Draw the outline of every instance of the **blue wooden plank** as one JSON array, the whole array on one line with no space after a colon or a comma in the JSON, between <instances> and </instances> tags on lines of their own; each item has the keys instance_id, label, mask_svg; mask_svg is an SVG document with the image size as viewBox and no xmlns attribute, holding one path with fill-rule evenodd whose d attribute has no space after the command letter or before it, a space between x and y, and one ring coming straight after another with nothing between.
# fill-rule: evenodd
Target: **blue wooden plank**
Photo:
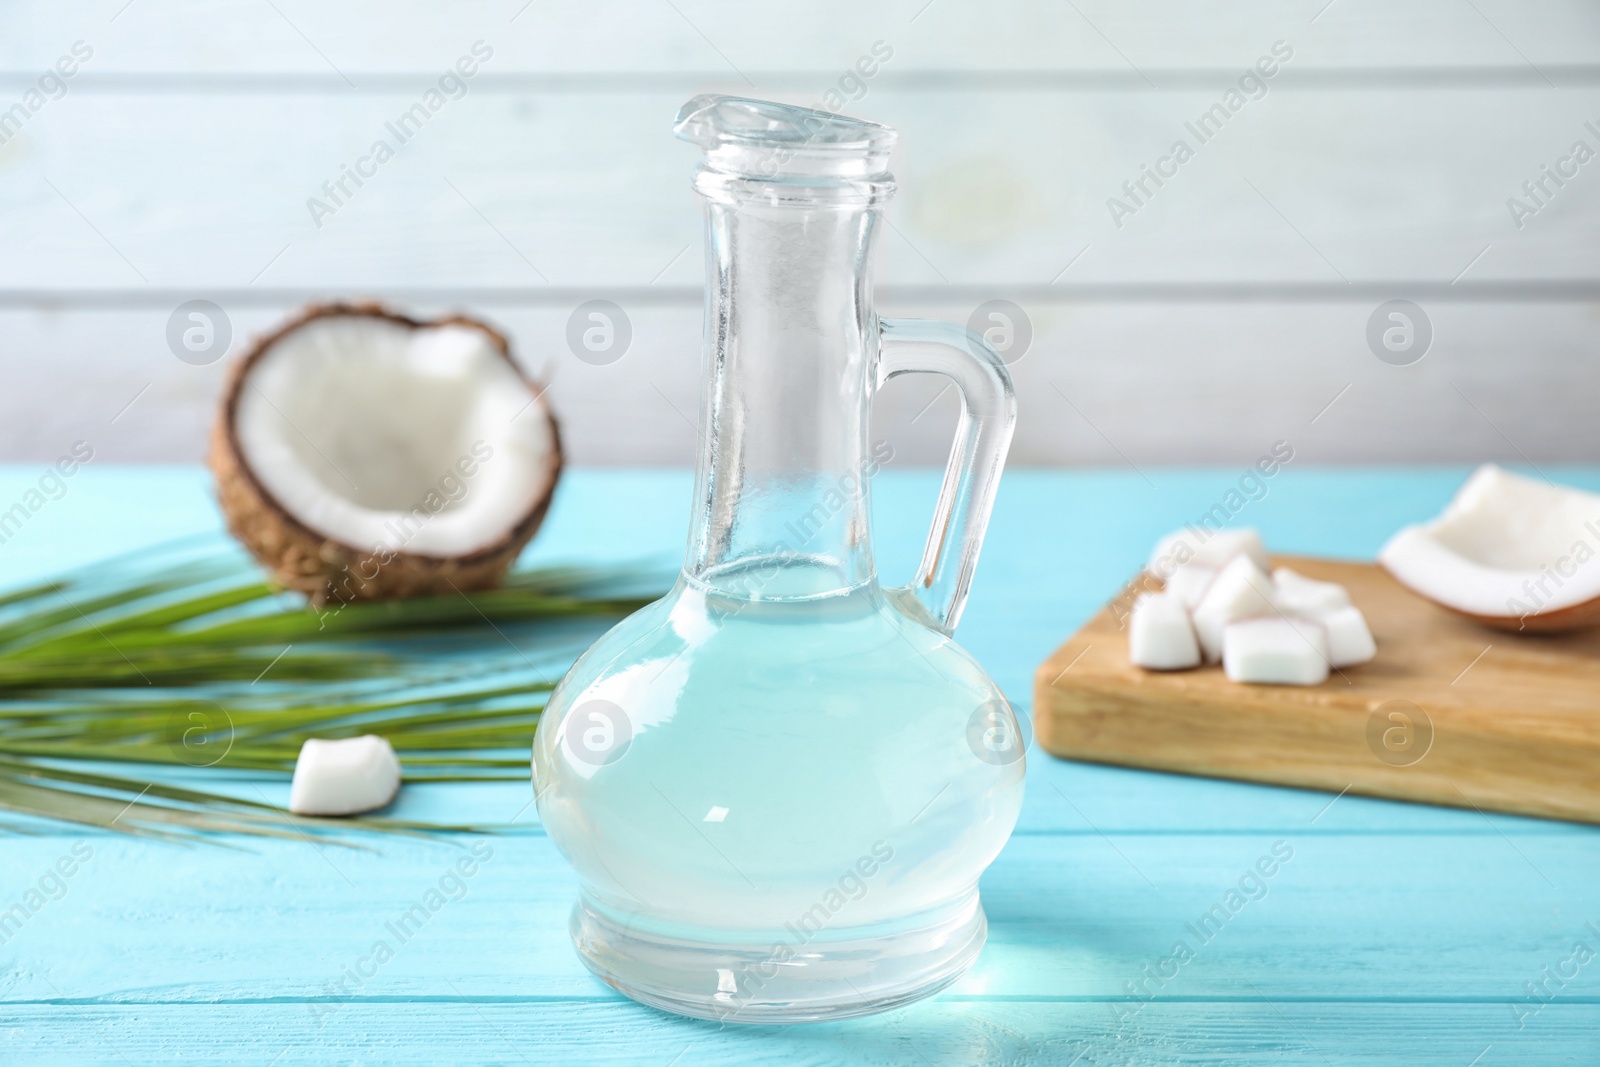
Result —
<instances>
[{"instance_id":1,"label":"blue wooden plank","mask_svg":"<svg viewBox=\"0 0 1600 1067\"><path fill-rule=\"evenodd\" d=\"M178 1062L186 1063L296 1067L309 1064L482 1065L532 1067L595 1063L611 1067L1087 1067L1178 1065L1197 1067L1521 1067L1592 1066L1600 1055L1600 1008L1593 997L1562 998L1519 1031L1500 1006L1478 1002L1295 1002L1254 997L1154 1004L1119 1025L1120 1003L1075 1000L1011 1001L944 996L884 1016L788 1029L727 1027L670 1017L633 1004L583 998L500 1001L452 994L420 1001L352 1000L315 1025L301 1004L243 1003L117 1006L66 1001L20 1006L0 1026L0 1055L29 1067L80 1067ZM70 1044L47 1040L52 1035L70 1035Z\"/></svg>"}]
</instances>

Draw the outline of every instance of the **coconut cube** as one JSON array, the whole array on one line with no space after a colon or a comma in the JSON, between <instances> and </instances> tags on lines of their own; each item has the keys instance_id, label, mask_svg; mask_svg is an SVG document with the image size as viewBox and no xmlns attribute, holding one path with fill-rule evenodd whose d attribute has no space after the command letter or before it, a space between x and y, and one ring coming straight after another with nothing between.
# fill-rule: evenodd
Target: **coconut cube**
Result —
<instances>
[{"instance_id":1,"label":"coconut cube","mask_svg":"<svg viewBox=\"0 0 1600 1067\"><path fill-rule=\"evenodd\" d=\"M1143 595L1136 602L1130 615L1129 630L1130 659L1135 665L1154 670L1177 670L1198 666L1201 661L1200 650L1188 612L1181 600L1169 593Z\"/></svg>"},{"instance_id":2,"label":"coconut cube","mask_svg":"<svg viewBox=\"0 0 1600 1067\"><path fill-rule=\"evenodd\" d=\"M1173 564L1192 563L1211 568L1221 568L1237 556L1246 555L1264 569L1269 565L1267 552L1259 532L1252 528L1232 528L1213 531L1202 528L1187 527L1161 538L1150 558L1149 566L1152 571L1170 570ZM1163 567L1161 563L1164 558L1169 562Z\"/></svg>"},{"instance_id":3,"label":"coconut cube","mask_svg":"<svg viewBox=\"0 0 1600 1067\"><path fill-rule=\"evenodd\" d=\"M1238 555L1220 570L1193 612L1193 623L1206 662L1215 662L1222 657L1224 629L1230 623L1245 619L1278 614L1271 577L1248 555Z\"/></svg>"},{"instance_id":4,"label":"coconut cube","mask_svg":"<svg viewBox=\"0 0 1600 1067\"><path fill-rule=\"evenodd\" d=\"M337 740L308 739L304 742L295 767L288 809L295 814L323 816L351 815L375 810L391 803L400 787L401 769L393 748L386 739L373 735Z\"/></svg>"},{"instance_id":5,"label":"coconut cube","mask_svg":"<svg viewBox=\"0 0 1600 1067\"><path fill-rule=\"evenodd\" d=\"M1346 588L1336 583L1321 581L1303 576L1288 568L1280 567L1272 572L1276 599L1279 607L1287 613L1315 617L1352 605Z\"/></svg>"},{"instance_id":6,"label":"coconut cube","mask_svg":"<svg viewBox=\"0 0 1600 1067\"><path fill-rule=\"evenodd\" d=\"M1376 645L1365 619L1360 610L1351 605L1314 616L1327 633L1330 664L1335 668L1356 665L1373 659L1376 653Z\"/></svg>"},{"instance_id":7,"label":"coconut cube","mask_svg":"<svg viewBox=\"0 0 1600 1067\"><path fill-rule=\"evenodd\" d=\"M1165 592L1178 598L1188 610L1192 611L1198 604L1217 574L1217 568L1208 567L1193 563L1177 565L1165 582Z\"/></svg>"},{"instance_id":8,"label":"coconut cube","mask_svg":"<svg viewBox=\"0 0 1600 1067\"><path fill-rule=\"evenodd\" d=\"M1228 624L1224 629L1223 664L1227 678L1235 682L1261 684L1299 685L1317 685L1326 680L1329 672L1329 645L1327 633L1321 625L1312 620L1281 617L1249 619Z\"/></svg>"}]
</instances>

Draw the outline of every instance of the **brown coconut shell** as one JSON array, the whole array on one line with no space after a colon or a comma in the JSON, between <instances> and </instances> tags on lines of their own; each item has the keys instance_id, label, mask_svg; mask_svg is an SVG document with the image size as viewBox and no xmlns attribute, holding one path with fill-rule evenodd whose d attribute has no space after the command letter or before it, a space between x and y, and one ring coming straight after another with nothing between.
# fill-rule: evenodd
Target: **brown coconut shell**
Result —
<instances>
[{"instance_id":1,"label":"brown coconut shell","mask_svg":"<svg viewBox=\"0 0 1600 1067\"><path fill-rule=\"evenodd\" d=\"M1447 610L1487 627L1513 633L1538 634L1558 634L1600 625L1600 600L1589 600L1566 608L1548 612L1536 612L1523 616L1487 616L1464 612L1442 605Z\"/></svg>"},{"instance_id":2,"label":"brown coconut shell","mask_svg":"<svg viewBox=\"0 0 1600 1067\"><path fill-rule=\"evenodd\" d=\"M1489 628L1513 633L1532 634L1557 634L1600 625L1600 597L1549 612L1533 612L1526 615L1489 616L1463 611L1437 601L1411 586L1385 565L1384 571L1398 583L1444 610Z\"/></svg>"},{"instance_id":3,"label":"brown coconut shell","mask_svg":"<svg viewBox=\"0 0 1600 1067\"><path fill-rule=\"evenodd\" d=\"M545 519L563 464L558 424L543 398L543 389L514 362L506 337L492 326L460 314L427 321L414 319L373 302L314 304L255 342L230 370L211 435L208 463L216 479L219 503L230 532L286 587L308 594L313 604L403 598L489 589L497 585ZM347 544L304 525L269 493L243 456L235 425L240 394L253 366L283 338L318 318L371 315L415 330L454 324L480 330L535 395L534 407L549 423L552 444L545 492L511 530L494 544L461 557L440 557L395 551L385 563L369 549Z\"/></svg>"}]
</instances>

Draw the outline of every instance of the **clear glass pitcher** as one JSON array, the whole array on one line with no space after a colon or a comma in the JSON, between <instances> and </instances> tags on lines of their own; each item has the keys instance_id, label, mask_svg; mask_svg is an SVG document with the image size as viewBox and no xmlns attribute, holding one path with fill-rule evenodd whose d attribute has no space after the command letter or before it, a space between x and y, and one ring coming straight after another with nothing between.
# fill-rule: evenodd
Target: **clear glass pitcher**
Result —
<instances>
[{"instance_id":1,"label":"clear glass pitcher","mask_svg":"<svg viewBox=\"0 0 1600 1067\"><path fill-rule=\"evenodd\" d=\"M894 130L828 113L731 97L701 96L683 106L674 131L705 150L693 183L707 214L705 382L691 532L682 572L671 593L622 622L584 653L552 695L533 742L533 778L542 824L581 878L570 930L582 961L612 986L643 1003L694 1016L752 1023L802 1021L879 1011L934 992L957 978L977 956L987 933L976 882L1010 836L1022 799L1024 762L1016 720L1000 689L950 637L964 604L1013 428L1015 401L1001 357L963 327L944 322L878 319L872 308L871 255L882 206L895 189L886 167ZM944 374L959 388L963 410L925 553L911 587L881 588L876 576L869 525L869 478L885 457L868 448L868 404L883 381L912 371Z\"/></svg>"}]
</instances>

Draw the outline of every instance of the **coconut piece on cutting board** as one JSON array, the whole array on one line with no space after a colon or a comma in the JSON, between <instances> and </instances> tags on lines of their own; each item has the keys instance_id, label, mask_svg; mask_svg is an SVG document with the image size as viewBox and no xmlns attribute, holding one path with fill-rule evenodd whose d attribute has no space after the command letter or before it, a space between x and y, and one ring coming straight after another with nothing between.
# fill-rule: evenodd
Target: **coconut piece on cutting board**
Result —
<instances>
[{"instance_id":1,"label":"coconut piece on cutting board","mask_svg":"<svg viewBox=\"0 0 1600 1067\"><path fill-rule=\"evenodd\" d=\"M1219 571L1193 612L1193 622L1204 658L1208 662L1217 662L1223 655L1224 631L1228 624L1244 619L1277 614L1272 579L1250 555L1237 555Z\"/></svg>"},{"instance_id":2,"label":"coconut piece on cutting board","mask_svg":"<svg viewBox=\"0 0 1600 1067\"><path fill-rule=\"evenodd\" d=\"M1176 596L1190 612L1197 606L1217 574L1217 569L1194 563L1178 565L1165 580L1164 592Z\"/></svg>"},{"instance_id":3,"label":"coconut piece on cutting board","mask_svg":"<svg viewBox=\"0 0 1600 1067\"><path fill-rule=\"evenodd\" d=\"M562 464L559 435L540 388L517 368L504 335L462 315L425 323L372 305L336 304L312 308L256 344L233 369L212 435L210 461L229 528L284 586L306 592L316 603L457 592L495 586L544 519Z\"/></svg>"},{"instance_id":4,"label":"coconut piece on cutting board","mask_svg":"<svg viewBox=\"0 0 1600 1067\"><path fill-rule=\"evenodd\" d=\"M1492 464L1475 470L1436 520L1403 528L1379 551L1379 563L1400 583L1444 607L1494 627L1516 631L1557 632L1600 623L1600 495L1517 475Z\"/></svg>"},{"instance_id":5,"label":"coconut piece on cutting board","mask_svg":"<svg viewBox=\"0 0 1600 1067\"><path fill-rule=\"evenodd\" d=\"M1329 645L1327 633L1322 625L1312 620L1279 616L1267 618L1253 618L1233 622L1224 627L1223 666L1227 677L1234 682L1262 684L1316 685L1326 681L1329 671Z\"/></svg>"},{"instance_id":6,"label":"coconut piece on cutting board","mask_svg":"<svg viewBox=\"0 0 1600 1067\"><path fill-rule=\"evenodd\" d=\"M1327 633L1330 665L1336 669L1370 661L1376 655L1376 645L1364 616L1351 602L1348 592L1342 585L1308 578L1288 568L1278 568L1273 574L1277 606L1287 614L1311 619L1321 624Z\"/></svg>"},{"instance_id":7,"label":"coconut piece on cutting board","mask_svg":"<svg viewBox=\"0 0 1600 1067\"><path fill-rule=\"evenodd\" d=\"M1188 611L1182 602L1171 593L1145 593L1137 599L1132 609L1129 622L1129 658L1135 665L1154 670L1177 670L1198 666L1201 661L1200 649Z\"/></svg>"},{"instance_id":8,"label":"coconut piece on cutting board","mask_svg":"<svg viewBox=\"0 0 1600 1067\"><path fill-rule=\"evenodd\" d=\"M389 804L397 794L401 779L401 767L388 740L375 735L336 740L308 739L304 742L295 767L288 809L296 815L341 816L368 812Z\"/></svg>"},{"instance_id":9,"label":"coconut piece on cutting board","mask_svg":"<svg viewBox=\"0 0 1600 1067\"><path fill-rule=\"evenodd\" d=\"M1311 616L1312 620L1320 624L1327 634L1329 664L1336 669L1369 662L1376 654L1376 644L1362 613L1355 606L1347 606Z\"/></svg>"},{"instance_id":10,"label":"coconut piece on cutting board","mask_svg":"<svg viewBox=\"0 0 1600 1067\"><path fill-rule=\"evenodd\" d=\"M1149 560L1149 569L1161 577L1175 565L1194 564L1219 570L1239 554L1247 555L1263 570L1269 565L1268 554L1258 530L1246 527L1212 530L1186 528L1168 535L1159 541Z\"/></svg>"},{"instance_id":11,"label":"coconut piece on cutting board","mask_svg":"<svg viewBox=\"0 0 1600 1067\"><path fill-rule=\"evenodd\" d=\"M1286 567L1279 567L1272 572L1276 603L1287 613L1309 616L1316 616L1350 606L1351 602L1347 589L1337 583L1321 581L1305 577Z\"/></svg>"}]
</instances>

